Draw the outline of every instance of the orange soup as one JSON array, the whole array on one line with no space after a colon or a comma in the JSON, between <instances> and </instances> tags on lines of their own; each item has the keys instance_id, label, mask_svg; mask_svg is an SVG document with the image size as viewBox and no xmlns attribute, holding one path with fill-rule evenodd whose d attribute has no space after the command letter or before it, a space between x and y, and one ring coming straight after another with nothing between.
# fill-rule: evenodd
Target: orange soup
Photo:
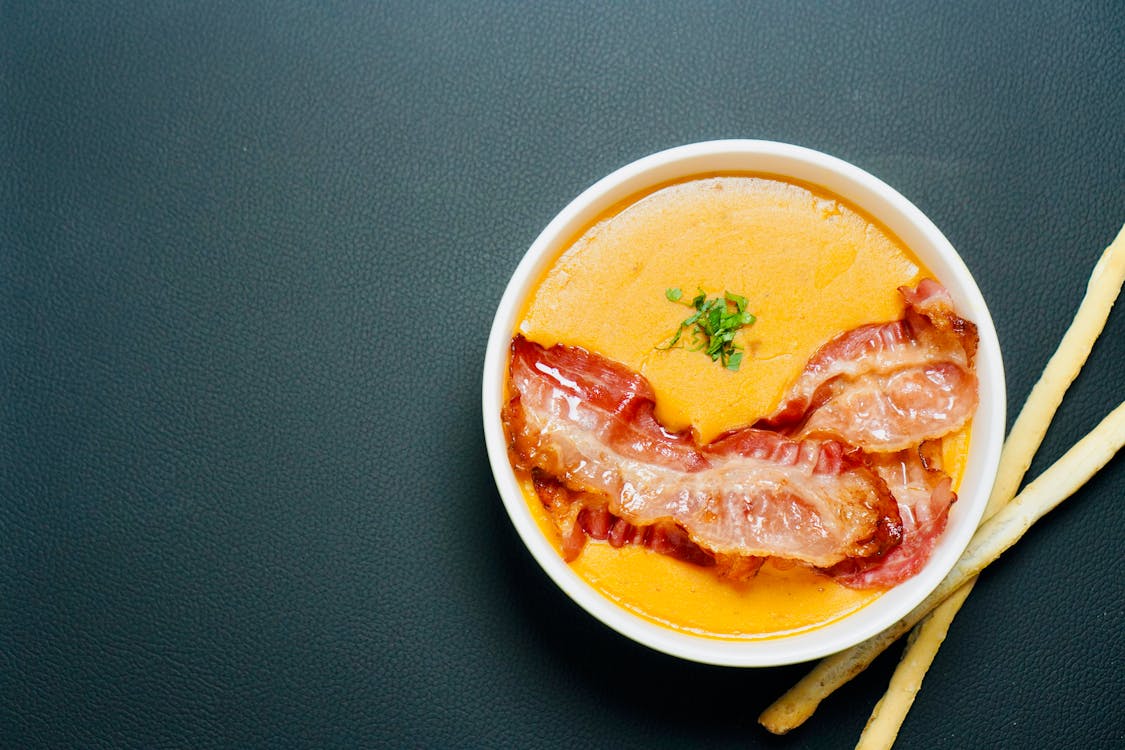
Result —
<instances>
[{"instance_id":1,"label":"orange soup","mask_svg":"<svg viewBox=\"0 0 1125 750\"><path fill-rule=\"evenodd\" d=\"M525 306L517 332L547 347L556 343L580 346L610 358L647 377L656 393L656 417L671 430L691 429L701 444L771 413L816 350L835 335L863 324L896 319L904 309L898 286L915 285L928 273L895 236L864 214L819 188L756 175L714 175L670 184L624 203L601 217L566 249L543 277ZM638 615L673 628L718 638L739 639L777 637L828 624L875 600L881 591L850 589L809 568L767 562L753 579L742 583L639 546L615 547L591 540L571 567L602 594ZM744 356L737 371L725 369L691 348L661 348L685 317L685 307L665 299L668 288L681 288L688 298L701 289L711 296L729 292L745 297L757 321L737 334ZM958 482L968 445L968 427L944 438L945 470ZM524 492L544 534L558 542L558 533L527 480Z\"/></svg>"}]
</instances>

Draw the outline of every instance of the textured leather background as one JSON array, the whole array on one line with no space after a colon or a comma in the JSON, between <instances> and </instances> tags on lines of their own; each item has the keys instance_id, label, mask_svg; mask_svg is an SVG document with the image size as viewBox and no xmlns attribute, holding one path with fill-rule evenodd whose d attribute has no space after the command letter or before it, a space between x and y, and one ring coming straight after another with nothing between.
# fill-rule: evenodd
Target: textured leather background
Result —
<instances>
[{"instance_id":1,"label":"textured leather background","mask_svg":"<svg viewBox=\"0 0 1125 750\"><path fill-rule=\"evenodd\" d=\"M0 747L851 747L890 674L897 650L831 699L805 727L782 739L765 735L754 720L806 667L736 671L680 662L624 641L571 604L532 563L504 514L486 463L479 414L480 369L491 313L521 254L555 213L590 183L628 161L672 145L719 137L773 138L825 150L870 170L920 205L959 249L990 303L1005 351L1011 420L1079 304L1091 266L1125 219L1125 5L1093 3L292 3L0 3ZM1124 464L1121 456L985 575L942 649L901 735L901 747L1109 748L1125 745ZM1125 395L1125 311L1118 310L1065 403L1032 470L1044 469Z\"/></svg>"}]
</instances>

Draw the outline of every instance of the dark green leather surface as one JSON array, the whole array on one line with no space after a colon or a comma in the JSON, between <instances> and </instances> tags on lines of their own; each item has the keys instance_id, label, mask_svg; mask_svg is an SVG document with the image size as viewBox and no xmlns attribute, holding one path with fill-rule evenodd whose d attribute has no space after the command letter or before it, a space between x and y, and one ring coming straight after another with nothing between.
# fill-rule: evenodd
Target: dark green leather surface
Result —
<instances>
[{"instance_id":1,"label":"dark green leather surface","mask_svg":"<svg viewBox=\"0 0 1125 750\"><path fill-rule=\"evenodd\" d=\"M39 3L0 2L0 747L851 747L888 679L897 650L835 696L800 731L775 739L755 725L757 713L805 672L805 667L736 671L681 662L623 640L571 604L534 565L506 518L486 463L479 412L480 374L487 330L507 277L543 225L583 188L624 163L669 146L720 137L770 138L808 146L845 158L883 178L922 208L957 246L989 301L1005 353L1011 421L1075 311L1094 261L1125 221L1125 10L1119 2L947 3ZM1121 456L986 573L943 646L901 734L900 747L1112 748L1125 744L1124 465ZM1031 473L1041 471L1125 396L1125 311L1118 309L1059 413Z\"/></svg>"}]
</instances>

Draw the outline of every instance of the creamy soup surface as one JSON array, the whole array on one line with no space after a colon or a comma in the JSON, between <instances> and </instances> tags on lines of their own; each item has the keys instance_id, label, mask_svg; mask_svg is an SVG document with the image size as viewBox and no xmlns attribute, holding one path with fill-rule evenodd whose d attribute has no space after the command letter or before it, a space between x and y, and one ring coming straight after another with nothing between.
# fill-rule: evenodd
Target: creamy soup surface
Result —
<instances>
[{"instance_id":1,"label":"creamy soup surface","mask_svg":"<svg viewBox=\"0 0 1125 750\"><path fill-rule=\"evenodd\" d=\"M645 375L656 393L656 417L671 430L691 428L702 443L770 414L816 350L835 335L863 324L896 319L904 309L898 286L915 285L928 274L911 252L885 229L838 198L818 188L763 176L721 174L670 184L618 206L589 227L553 264L528 300L517 332L545 346L560 343L585 347ZM826 625L877 599L879 590L852 590L813 570L767 563L753 580L737 584L710 571L634 545L618 548L592 540L570 566L602 594L651 621L711 637L741 639L774 637ZM734 373L689 348L660 349L692 310L665 297L668 288L682 288L686 300L702 289L710 298L728 291L745 297L758 320L735 338L745 355ZM968 427L944 439L945 469L958 483L967 447ZM557 543L558 533L527 481L524 494L544 533Z\"/></svg>"}]
</instances>

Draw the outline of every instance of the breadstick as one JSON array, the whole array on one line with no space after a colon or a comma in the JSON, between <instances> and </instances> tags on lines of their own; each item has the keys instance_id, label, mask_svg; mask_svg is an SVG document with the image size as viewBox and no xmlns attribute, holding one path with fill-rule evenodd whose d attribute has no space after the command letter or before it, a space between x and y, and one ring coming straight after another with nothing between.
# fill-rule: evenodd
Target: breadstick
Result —
<instances>
[{"instance_id":1,"label":"breadstick","mask_svg":"<svg viewBox=\"0 0 1125 750\"><path fill-rule=\"evenodd\" d=\"M910 632L905 650L883 697L878 701L860 737L856 750L874 750L891 747L920 687L924 677L946 635L951 621L971 591L974 582L970 581L955 592L937 607Z\"/></svg>"},{"instance_id":2,"label":"breadstick","mask_svg":"<svg viewBox=\"0 0 1125 750\"><path fill-rule=\"evenodd\" d=\"M907 615L883 632L845 651L822 660L809 674L761 714L758 721L771 732L780 735L798 726L811 715L822 700L861 671L888 646L908 631L939 604L963 586L1022 536L1032 524L1072 494L1112 458L1125 442L1125 403L1122 403L1093 430L1029 485L1010 503L979 528L961 557L947 576L925 600Z\"/></svg>"},{"instance_id":3,"label":"breadstick","mask_svg":"<svg viewBox=\"0 0 1125 750\"><path fill-rule=\"evenodd\" d=\"M1084 299L1075 318L1016 421L1002 452L997 479L984 515L986 520L1012 497L1044 435L1048 424L1067 388L1084 362L1095 339L1102 329L1122 284L1121 278L1125 272L1125 227L1103 254L1094 270ZM893 639L875 647L877 637L823 660L817 668L764 712L763 719L776 721L787 731L799 725L811 715L822 699L863 670ZM797 695L806 695L812 704L795 707L792 702ZM780 720L783 710L790 715L784 722Z\"/></svg>"},{"instance_id":4,"label":"breadstick","mask_svg":"<svg viewBox=\"0 0 1125 750\"><path fill-rule=\"evenodd\" d=\"M1105 250L1095 267L1089 280L1086 293L1072 322L1028 397L1010 432L1002 450L997 476L985 513L986 519L1014 497L1064 395L1085 362L1106 321L1125 280L1125 226L1113 241Z\"/></svg>"},{"instance_id":5,"label":"breadstick","mask_svg":"<svg viewBox=\"0 0 1125 750\"><path fill-rule=\"evenodd\" d=\"M996 480L984 514L986 520L1012 499L1044 437L1064 394L1077 376L1102 330L1125 279L1125 230L1124 226L1096 264L1088 284L1086 294L1072 322L1025 403L1003 447ZM876 750L890 748L921 684L956 614L971 591L975 578L953 597L944 602L915 628L892 678L886 694L876 706L860 738L857 750Z\"/></svg>"}]
</instances>

